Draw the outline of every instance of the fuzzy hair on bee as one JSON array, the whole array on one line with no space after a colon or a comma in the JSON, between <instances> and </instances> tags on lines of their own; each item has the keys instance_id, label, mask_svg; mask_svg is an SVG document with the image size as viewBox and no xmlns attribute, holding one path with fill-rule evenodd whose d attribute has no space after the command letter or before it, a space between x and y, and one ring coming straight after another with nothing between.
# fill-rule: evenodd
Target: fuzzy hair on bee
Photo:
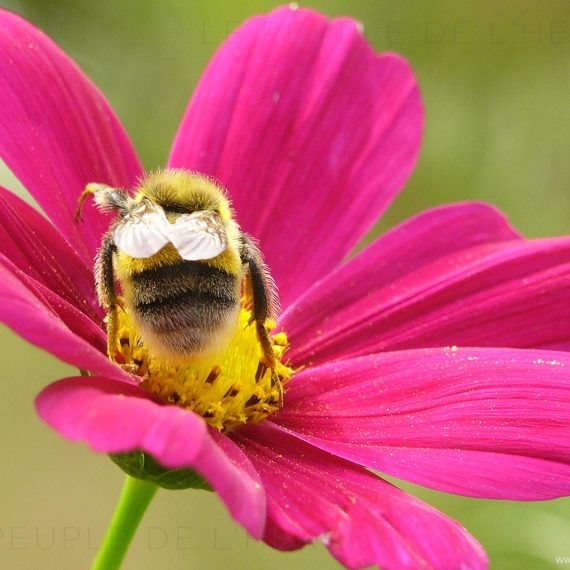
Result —
<instances>
[{"instance_id":1,"label":"fuzzy hair on bee","mask_svg":"<svg viewBox=\"0 0 570 570\"><path fill-rule=\"evenodd\" d=\"M236 327L243 291L252 299L252 317L267 366L274 371L276 364L265 324L267 319L276 317L279 307L275 284L255 241L238 227L224 189L206 176L181 170L162 170L150 174L141 180L133 197L125 190L94 183L88 185L79 200L78 213L86 198L91 194L98 208L106 212L117 212L117 217L104 237L95 262L96 286L99 301L108 313L108 356L114 360L117 343L118 281L122 303L129 311L144 343L152 354L177 362L190 360L218 349Z\"/></svg>"}]
</instances>

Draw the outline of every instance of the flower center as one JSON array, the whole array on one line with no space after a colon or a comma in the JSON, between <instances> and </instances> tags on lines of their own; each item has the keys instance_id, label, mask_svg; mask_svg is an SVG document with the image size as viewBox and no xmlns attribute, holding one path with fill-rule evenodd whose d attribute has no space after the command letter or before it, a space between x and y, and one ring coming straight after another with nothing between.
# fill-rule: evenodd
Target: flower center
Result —
<instances>
[{"instance_id":1,"label":"flower center","mask_svg":"<svg viewBox=\"0 0 570 570\"><path fill-rule=\"evenodd\" d=\"M119 326L117 359L123 361L123 366L143 378L140 386L167 404L174 404L199 414L211 425L217 429L227 431L238 425L258 422L280 409L282 404L283 386L293 374L293 370L281 361L288 346L287 335L283 332L269 335L277 364L274 374L265 364L255 325L250 325L252 315L249 308L242 306L236 328L225 347L219 351L181 365L166 361L151 354L145 345L126 309L118 311ZM268 320L266 326L268 332L275 328L275 322Z\"/></svg>"}]
</instances>

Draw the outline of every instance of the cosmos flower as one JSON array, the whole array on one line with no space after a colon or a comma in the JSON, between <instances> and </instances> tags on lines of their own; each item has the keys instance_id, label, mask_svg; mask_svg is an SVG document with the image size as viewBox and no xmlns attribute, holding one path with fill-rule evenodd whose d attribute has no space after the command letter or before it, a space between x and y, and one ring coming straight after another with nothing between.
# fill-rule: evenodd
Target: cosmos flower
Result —
<instances>
[{"instance_id":1,"label":"cosmos flower","mask_svg":"<svg viewBox=\"0 0 570 570\"><path fill-rule=\"evenodd\" d=\"M273 332L287 350L282 358L294 372L287 384L283 409L261 421L225 430L216 429L209 413L199 414L160 398L106 357L103 311L96 302L92 272L93 258L110 219L93 208L86 208L82 224L73 220L78 196L89 181L132 189L143 170L122 126L99 91L47 37L16 15L0 11L0 155L45 211L49 221L7 190L0 190L0 313L2 321L31 342L92 375L64 379L46 388L37 399L38 414L64 437L112 455L141 449L168 469L193 468L224 500L230 512L252 535L283 551L321 539L340 562L352 569L374 564L387 568L483 568L488 564L484 551L460 525L367 470L372 469L439 490L475 497L537 501L570 494L570 380L569 333L570 242L567 238L524 240L493 207L477 203L461 203L429 210L392 229L350 260L347 256L399 192L413 168L420 143L423 114L417 85L407 63L394 54L374 55L353 20L328 20L313 11L283 8L245 22L218 51L201 79L174 141L168 165L213 175L228 189L241 226L257 238L279 287L284 310Z\"/></svg>"}]
</instances>

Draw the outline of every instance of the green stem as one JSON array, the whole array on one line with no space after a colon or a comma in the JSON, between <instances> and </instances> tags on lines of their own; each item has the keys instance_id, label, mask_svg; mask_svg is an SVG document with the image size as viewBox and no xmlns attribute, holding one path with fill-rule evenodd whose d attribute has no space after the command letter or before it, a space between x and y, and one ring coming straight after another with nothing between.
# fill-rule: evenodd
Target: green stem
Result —
<instances>
[{"instance_id":1,"label":"green stem","mask_svg":"<svg viewBox=\"0 0 570 570\"><path fill-rule=\"evenodd\" d=\"M120 499L107 532L91 570L118 570L126 554L131 541L146 510L159 487L155 484L128 476L127 475Z\"/></svg>"}]
</instances>

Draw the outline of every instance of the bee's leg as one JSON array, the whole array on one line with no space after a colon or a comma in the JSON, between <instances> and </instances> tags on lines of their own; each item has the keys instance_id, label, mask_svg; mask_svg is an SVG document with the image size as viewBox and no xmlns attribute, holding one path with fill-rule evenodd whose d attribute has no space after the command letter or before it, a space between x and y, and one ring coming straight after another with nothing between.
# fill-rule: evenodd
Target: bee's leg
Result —
<instances>
[{"instance_id":1,"label":"bee's leg","mask_svg":"<svg viewBox=\"0 0 570 570\"><path fill-rule=\"evenodd\" d=\"M255 322L257 335L263 352L265 362L272 372L272 379L274 386L278 388L280 395L280 405L283 397L282 387L276 371L277 364L270 339L265 324L267 319L276 315L278 302L274 282L263 260L259 250L247 234L241 233L241 259L243 264L247 266L250 291L253 303L252 312L252 322Z\"/></svg>"},{"instance_id":2,"label":"bee's leg","mask_svg":"<svg viewBox=\"0 0 570 570\"><path fill-rule=\"evenodd\" d=\"M115 356L118 342L118 302L115 287L115 281L113 259L117 249L112 239L111 234L107 234L104 238L96 259L95 270L97 294L100 303L105 309L107 313L107 348L108 356L112 361L116 361Z\"/></svg>"}]
</instances>

